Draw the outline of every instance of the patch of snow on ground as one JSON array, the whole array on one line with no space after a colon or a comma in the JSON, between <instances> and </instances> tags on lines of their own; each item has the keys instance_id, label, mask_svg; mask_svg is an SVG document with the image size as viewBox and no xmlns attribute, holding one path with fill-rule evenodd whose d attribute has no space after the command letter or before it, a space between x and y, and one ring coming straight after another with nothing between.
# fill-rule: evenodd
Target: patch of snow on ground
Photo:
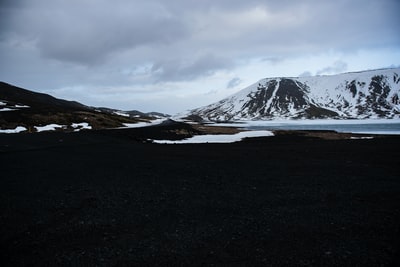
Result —
<instances>
[{"instance_id":1,"label":"patch of snow on ground","mask_svg":"<svg viewBox=\"0 0 400 267\"><path fill-rule=\"evenodd\" d=\"M19 126L14 129L10 129L0 130L0 133L17 133L22 132L27 130L28 129L22 126Z\"/></svg>"},{"instance_id":2,"label":"patch of snow on ground","mask_svg":"<svg viewBox=\"0 0 400 267\"><path fill-rule=\"evenodd\" d=\"M124 128L137 128L150 126L160 124L166 120L168 119L166 118L161 118L163 119L158 119L147 122L129 123L124 123L125 127L121 127Z\"/></svg>"},{"instance_id":3,"label":"patch of snow on ground","mask_svg":"<svg viewBox=\"0 0 400 267\"><path fill-rule=\"evenodd\" d=\"M0 106L8 105L7 104L7 103L0 101Z\"/></svg>"},{"instance_id":4,"label":"patch of snow on ground","mask_svg":"<svg viewBox=\"0 0 400 267\"><path fill-rule=\"evenodd\" d=\"M86 122L81 122L83 123L74 123L70 126L76 130L73 131L79 131L85 129L90 129L88 130L92 129L92 126L88 125L90 124Z\"/></svg>"},{"instance_id":5,"label":"patch of snow on ground","mask_svg":"<svg viewBox=\"0 0 400 267\"><path fill-rule=\"evenodd\" d=\"M130 117L130 115L129 114L118 111L114 112L113 113L117 115L126 117Z\"/></svg>"},{"instance_id":6,"label":"patch of snow on ground","mask_svg":"<svg viewBox=\"0 0 400 267\"><path fill-rule=\"evenodd\" d=\"M240 141L244 138L251 137L256 137L273 136L274 134L270 131L246 131L244 132L240 132L236 134L228 135L222 135L224 134L216 135L197 135L187 139L179 140L153 140L154 143L163 144L178 144L201 143L231 143Z\"/></svg>"},{"instance_id":7,"label":"patch of snow on ground","mask_svg":"<svg viewBox=\"0 0 400 267\"><path fill-rule=\"evenodd\" d=\"M18 105L18 104L14 106L17 108L30 108L30 106L26 105Z\"/></svg>"},{"instance_id":8,"label":"patch of snow on ground","mask_svg":"<svg viewBox=\"0 0 400 267\"><path fill-rule=\"evenodd\" d=\"M53 131L57 129L57 128L61 128L65 127L64 125L52 124L48 124L50 125L40 126L34 126L37 131L37 132L48 131Z\"/></svg>"},{"instance_id":9,"label":"patch of snow on ground","mask_svg":"<svg viewBox=\"0 0 400 267\"><path fill-rule=\"evenodd\" d=\"M6 108L2 108L1 107L0 112L7 111L15 111L15 109Z\"/></svg>"},{"instance_id":10,"label":"patch of snow on ground","mask_svg":"<svg viewBox=\"0 0 400 267\"><path fill-rule=\"evenodd\" d=\"M120 128L136 128L145 127L151 125L151 123L149 122L138 122L136 123L123 123L124 125L125 126Z\"/></svg>"}]
</instances>

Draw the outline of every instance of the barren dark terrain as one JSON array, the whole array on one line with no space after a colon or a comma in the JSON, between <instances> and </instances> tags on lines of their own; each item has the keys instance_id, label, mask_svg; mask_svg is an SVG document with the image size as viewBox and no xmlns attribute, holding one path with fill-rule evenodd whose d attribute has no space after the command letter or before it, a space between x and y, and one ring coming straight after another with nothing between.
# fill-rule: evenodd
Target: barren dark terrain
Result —
<instances>
[{"instance_id":1,"label":"barren dark terrain","mask_svg":"<svg viewBox=\"0 0 400 267\"><path fill-rule=\"evenodd\" d=\"M158 131L157 127L144 129L84 131L76 133L0 134L1 261L1 266L277 266L389 266L398 264L400 204L400 138L395 136L363 140L328 140L302 134L283 134L273 137L248 139L238 143L221 144L160 145L146 142L146 137L163 139L174 136L174 131Z\"/></svg>"}]
</instances>

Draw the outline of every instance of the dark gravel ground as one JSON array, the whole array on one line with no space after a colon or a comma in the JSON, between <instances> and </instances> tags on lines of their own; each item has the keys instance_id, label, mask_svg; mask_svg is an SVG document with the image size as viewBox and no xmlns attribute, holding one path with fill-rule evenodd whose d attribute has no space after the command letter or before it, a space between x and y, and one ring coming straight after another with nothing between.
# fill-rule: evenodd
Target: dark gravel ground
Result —
<instances>
[{"instance_id":1,"label":"dark gravel ground","mask_svg":"<svg viewBox=\"0 0 400 267\"><path fill-rule=\"evenodd\" d=\"M368 140L325 140L292 134L266 138L255 138L232 144L162 145L143 143L146 130L91 131L75 133L51 133L0 135L0 208L1 266L242 266L396 266L399 245L400 199L400 137L377 138Z\"/></svg>"}]
</instances>

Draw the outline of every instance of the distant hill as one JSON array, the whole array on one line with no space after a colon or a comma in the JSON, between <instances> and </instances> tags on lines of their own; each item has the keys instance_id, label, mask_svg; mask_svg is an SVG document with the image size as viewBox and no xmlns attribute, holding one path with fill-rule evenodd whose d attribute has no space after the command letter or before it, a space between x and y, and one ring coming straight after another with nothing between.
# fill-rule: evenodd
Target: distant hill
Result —
<instances>
[{"instance_id":1,"label":"distant hill","mask_svg":"<svg viewBox=\"0 0 400 267\"><path fill-rule=\"evenodd\" d=\"M271 78L263 79L231 96L220 101L206 106L194 109L182 116L188 118L198 120L224 121L245 120L297 119L313 119L324 118L347 119L386 118L400 118L400 69L382 69L378 70L340 74L329 76L323 76L288 78Z\"/></svg>"},{"instance_id":2,"label":"distant hill","mask_svg":"<svg viewBox=\"0 0 400 267\"><path fill-rule=\"evenodd\" d=\"M21 88L2 82L0 82L0 101L4 102L9 105L25 105L29 106L31 110L40 111L65 111L90 110L90 108L84 105L74 101L69 101L56 98L46 94L34 92Z\"/></svg>"},{"instance_id":3,"label":"distant hill","mask_svg":"<svg viewBox=\"0 0 400 267\"><path fill-rule=\"evenodd\" d=\"M57 130L74 131L84 129L93 129L112 128L124 126L124 123L133 123L147 121L154 118L151 116L132 116L124 112L112 109L103 109L90 107L74 101L69 101L56 98L46 94L34 92L2 82L0 82L0 130L10 130L18 128L22 131L35 132L46 127L53 128Z\"/></svg>"}]
</instances>

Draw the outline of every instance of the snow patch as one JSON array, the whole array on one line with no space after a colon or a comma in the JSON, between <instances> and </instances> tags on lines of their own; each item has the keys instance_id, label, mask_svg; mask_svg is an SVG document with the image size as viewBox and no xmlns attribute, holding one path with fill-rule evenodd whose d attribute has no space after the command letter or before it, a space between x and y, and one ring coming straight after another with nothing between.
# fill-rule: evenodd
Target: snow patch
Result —
<instances>
[{"instance_id":1,"label":"snow patch","mask_svg":"<svg viewBox=\"0 0 400 267\"><path fill-rule=\"evenodd\" d=\"M75 129L73 130L75 131L79 131L85 129L90 129L88 130L92 129L92 126L88 125L90 124L86 122L81 122L83 123L74 123L70 126Z\"/></svg>"},{"instance_id":2,"label":"snow patch","mask_svg":"<svg viewBox=\"0 0 400 267\"><path fill-rule=\"evenodd\" d=\"M67 127L65 125L53 124L48 124L50 125L40 126L34 126L37 131L37 132L48 131L54 131L58 128L63 128Z\"/></svg>"},{"instance_id":3,"label":"snow patch","mask_svg":"<svg viewBox=\"0 0 400 267\"><path fill-rule=\"evenodd\" d=\"M351 137L350 139L356 140L365 139L372 139L375 137L371 137L367 136L369 137Z\"/></svg>"},{"instance_id":4,"label":"snow patch","mask_svg":"<svg viewBox=\"0 0 400 267\"><path fill-rule=\"evenodd\" d=\"M130 115L126 113L120 111L116 111L112 113L118 115L120 116L129 117L130 117Z\"/></svg>"},{"instance_id":5,"label":"snow patch","mask_svg":"<svg viewBox=\"0 0 400 267\"><path fill-rule=\"evenodd\" d=\"M19 133L24 131L28 131L26 130L28 129L22 126L19 126L14 129L8 129L0 130L0 133Z\"/></svg>"},{"instance_id":6,"label":"snow patch","mask_svg":"<svg viewBox=\"0 0 400 267\"><path fill-rule=\"evenodd\" d=\"M0 111L0 112L7 111L15 111L16 109L5 108L1 108Z\"/></svg>"},{"instance_id":7,"label":"snow patch","mask_svg":"<svg viewBox=\"0 0 400 267\"><path fill-rule=\"evenodd\" d=\"M240 141L244 138L254 137L258 137L273 136L274 134L270 131L247 131L243 132L240 132L236 134L228 135L197 135L187 139L179 140L153 140L154 143L163 144L173 144L208 143L231 143Z\"/></svg>"},{"instance_id":8,"label":"snow patch","mask_svg":"<svg viewBox=\"0 0 400 267\"><path fill-rule=\"evenodd\" d=\"M17 108L30 108L30 106L26 105L18 105L18 104L14 106Z\"/></svg>"},{"instance_id":9,"label":"snow patch","mask_svg":"<svg viewBox=\"0 0 400 267\"><path fill-rule=\"evenodd\" d=\"M148 122L144 122L130 123L124 123L124 127L120 127L123 128L137 128L150 126L160 124L168 119L169 118L162 118L160 119L152 120Z\"/></svg>"}]
</instances>

